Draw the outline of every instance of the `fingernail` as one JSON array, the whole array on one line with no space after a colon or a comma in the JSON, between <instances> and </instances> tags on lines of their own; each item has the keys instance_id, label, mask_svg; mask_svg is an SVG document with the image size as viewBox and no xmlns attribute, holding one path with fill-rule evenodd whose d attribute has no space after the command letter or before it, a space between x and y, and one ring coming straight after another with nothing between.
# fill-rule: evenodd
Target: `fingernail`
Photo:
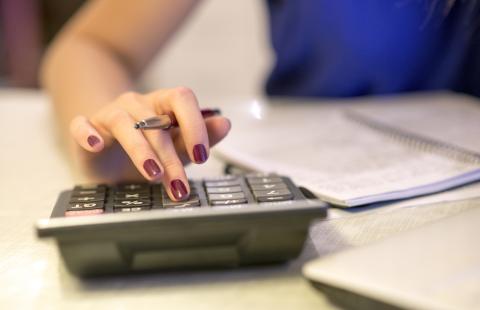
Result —
<instances>
[{"instance_id":1,"label":"fingernail","mask_svg":"<svg viewBox=\"0 0 480 310\"><path fill-rule=\"evenodd\" d=\"M193 153L194 161L199 164L205 162L207 159L208 158L205 146L202 144L196 144L193 149Z\"/></svg>"},{"instance_id":2,"label":"fingernail","mask_svg":"<svg viewBox=\"0 0 480 310\"><path fill-rule=\"evenodd\" d=\"M179 125L177 120L175 116L173 115L169 115L171 122L171 126L174 126L175 127Z\"/></svg>"},{"instance_id":3,"label":"fingernail","mask_svg":"<svg viewBox=\"0 0 480 310\"><path fill-rule=\"evenodd\" d=\"M87 141L90 146L93 147L97 144L101 142L100 141L99 138L93 135L89 135L91 136L88 136Z\"/></svg>"},{"instance_id":4,"label":"fingernail","mask_svg":"<svg viewBox=\"0 0 480 310\"><path fill-rule=\"evenodd\" d=\"M154 177L160 174L161 173L161 169L153 159L149 159L144 162L143 166L145 170L150 177Z\"/></svg>"},{"instance_id":5,"label":"fingernail","mask_svg":"<svg viewBox=\"0 0 480 310\"><path fill-rule=\"evenodd\" d=\"M221 113L220 109L202 109L201 112L202 116L206 118L207 117L215 116L216 115L220 115Z\"/></svg>"},{"instance_id":6,"label":"fingernail","mask_svg":"<svg viewBox=\"0 0 480 310\"><path fill-rule=\"evenodd\" d=\"M171 181L170 186L171 184L171 188L170 188L173 195L177 200L181 200L187 196L187 190L184 184L181 180L177 179Z\"/></svg>"}]
</instances>

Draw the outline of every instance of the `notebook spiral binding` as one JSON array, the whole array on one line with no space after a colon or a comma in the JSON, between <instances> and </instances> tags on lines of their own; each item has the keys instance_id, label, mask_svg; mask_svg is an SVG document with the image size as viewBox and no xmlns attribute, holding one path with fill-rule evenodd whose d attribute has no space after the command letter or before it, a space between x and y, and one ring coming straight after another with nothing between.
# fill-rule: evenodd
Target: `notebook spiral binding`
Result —
<instances>
[{"instance_id":1,"label":"notebook spiral binding","mask_svg":"<svg viewBox=\"0 0 480 310\"><path fill-rule=\"evenodd\" d=\"M418 150L446 156L460 162L475 165L480 164L480 154L465 149L457 146L442 142L417 134L398 129L383 123L373 120L354 111L350 110L345 112L346 116L352 120L384 134L400 142Z\"/></svg>"}]
</instances>

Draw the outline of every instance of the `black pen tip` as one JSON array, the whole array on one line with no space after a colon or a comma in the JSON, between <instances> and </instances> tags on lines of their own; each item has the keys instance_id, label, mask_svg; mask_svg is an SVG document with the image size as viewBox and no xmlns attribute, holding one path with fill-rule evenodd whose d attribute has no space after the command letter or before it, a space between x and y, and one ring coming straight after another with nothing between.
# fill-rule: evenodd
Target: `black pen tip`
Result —
<instances>
[{"instance_id":1,"label":"black pen tip","mask_svg":"<svg viewBox=\"0 0 480 310\"><path fill-rule=\"evenodd\" d=\"M140 127L140 125L139 124L135 124L134 127L135 129L139 129Z\"/></svg>"}]
</instances>

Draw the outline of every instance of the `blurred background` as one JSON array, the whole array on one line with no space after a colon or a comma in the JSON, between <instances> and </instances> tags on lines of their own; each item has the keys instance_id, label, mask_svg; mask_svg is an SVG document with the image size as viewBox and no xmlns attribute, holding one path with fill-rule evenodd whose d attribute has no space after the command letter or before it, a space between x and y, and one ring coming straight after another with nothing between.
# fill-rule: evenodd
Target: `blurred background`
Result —
<instances>
[{"instance_id":1,"label":"blurred background","mask_svg":"<svg viewBox=\"0 0 480 310\"><path fill-rule=\"evenodd\" d=\"M139 87L146 89L153 89L162 87L187 86L193 89L199 97L224 96L231 94L258 94L262 92L264 81L271 64L271 55L268 36L268 27L266 7L264 1L252 0L233 1L211 0L202 3L165 49L159 53L139 82ZM0 86L38 88L37 72L43 52L63 25L86 0L0 0Z\"/></svg>"}]
</instances>

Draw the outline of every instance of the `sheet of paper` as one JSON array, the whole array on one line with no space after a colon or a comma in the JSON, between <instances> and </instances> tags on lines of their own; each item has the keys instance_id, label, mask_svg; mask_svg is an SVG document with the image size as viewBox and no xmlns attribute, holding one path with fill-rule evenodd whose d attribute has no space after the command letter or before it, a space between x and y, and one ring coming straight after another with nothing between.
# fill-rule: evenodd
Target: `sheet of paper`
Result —
<instances>
[{"instance_id":1,"label":"sheet of paper","mask_svg":"<svg viewBox=\"0 0 480 310\"><path fill-rule=\"evenodd\" d=\"M479 177L479 165L458 162L444 156L412 148L361 124L352 121L345 116L345 110L353 105L340 103L334 104L273 104L261 120L244 118L238 120L241 124L240 130L233 130L229 138L218 147L217 151L223 158L251 169L288 175L298 184L307 187L325 200L338 204L356 205L383 199L374 196L387 193L394 194L403 191L400 196L408 197L408 190L448 180L473 172L469 177ZM428 192L428 188L422 188L424 193ZM418 192L411 192L410 195L418 195ZM371 200L360 199L365 197Z\"/></svg>"},{"instance_id":2,"label":"sheet of paper","mask_svg":"<svg viewBox=\"0 0 480 310\"><path fill-rule=\"evenodd\" d=\"M468 184L452 189L435 194L425 195L418 197L393 201L375 203L355 208L330 208L328 215L328 219L336 219L345 217L354 216L361 213L363 215L375 213L379 214L383 212L391 212L397 209L401 209L407 207L426 205L436 204L480 198L480 182L475 182L477 183Z\"/></svg>"}]
</instances>

